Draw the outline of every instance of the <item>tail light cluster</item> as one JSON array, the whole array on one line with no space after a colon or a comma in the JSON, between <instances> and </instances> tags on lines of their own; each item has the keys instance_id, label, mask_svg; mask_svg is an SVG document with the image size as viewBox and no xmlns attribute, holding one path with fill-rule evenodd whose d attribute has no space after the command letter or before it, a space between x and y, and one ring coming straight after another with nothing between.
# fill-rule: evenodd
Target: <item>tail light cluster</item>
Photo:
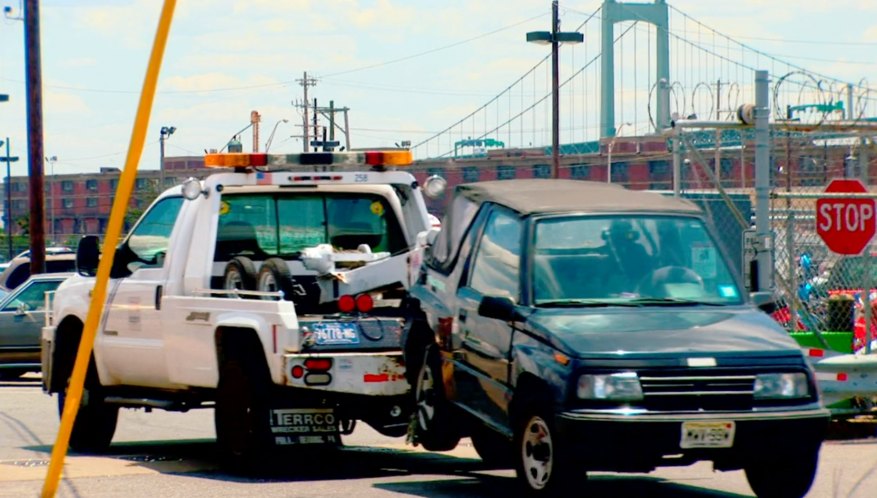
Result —
<instances>
[{"instance_id":1,"label":"tail light cluster","mask_svg":"<svg viewBox=\"0 0 877 498\"><path fill-rule=\"evenodd\" d=\"M315 357L305 359L302 365L294 365L290 370L291 376L295 379L302 379L306 385L327 385L331 383L332 379L330 372L332 365L332 358Z\"/></svg>"},{"instance_id":2,"label":"tail light cluster","mask_svg":"<svg viewBox=\"0 0 877 498\"><path fill-rule=\"evenodd\" d=\"M371 295L364 293L356 296L348 295L342 295L338 300L338 308L341 313L349 313L356 311L363 313L367 313L374 308L374 301Z\"/></svg>"}]
</instances>

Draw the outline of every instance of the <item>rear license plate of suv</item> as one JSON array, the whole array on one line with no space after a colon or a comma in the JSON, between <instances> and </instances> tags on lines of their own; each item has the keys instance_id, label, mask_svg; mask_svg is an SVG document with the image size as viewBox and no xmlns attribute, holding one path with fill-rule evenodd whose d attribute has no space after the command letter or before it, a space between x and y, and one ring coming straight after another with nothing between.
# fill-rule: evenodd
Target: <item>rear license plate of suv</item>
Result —
<instances>
[{"instance_id":1,"label":"rear license plate of suv","mask_svg":"<svg viewBox=\"0 0 877 498\"><path fill-rule=\"evenodd\" d=\"M724 448L733 446L735 433L735 421L687 421L682 423L681 428L681 434L680 447L684 449L693 448Z\"/></svg>"}]
</instances>

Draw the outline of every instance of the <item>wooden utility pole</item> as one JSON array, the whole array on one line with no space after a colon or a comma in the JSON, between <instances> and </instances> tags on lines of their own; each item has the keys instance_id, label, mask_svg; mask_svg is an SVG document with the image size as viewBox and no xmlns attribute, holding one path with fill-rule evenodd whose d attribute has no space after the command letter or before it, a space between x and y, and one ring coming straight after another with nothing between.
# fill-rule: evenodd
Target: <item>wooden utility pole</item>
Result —
<instances>
[{"instance_id":1,"label":"wooden utility pole","mask_svg":"<svg viewBox=\"0 0 877 498\"><path fill-rule=\"evenodd\" d=\"M42 112L42 92L39 17L39 0L25 0L24 25L26 72L27 119L29 163L30 211L29 229L30 235L30 266L31 274L45 273L45 221L44 198L44 158Z\"/></svg>"},{"instance_id":2,"label":"wooden utility pole","mask_svg":"<svg viewBox=\"0 0 877 498\"><path fill-rule=\"evenodd\" d=\"M297 80L303 88L304 97L303 102L303 107L304 111L303 116L303 151L306 152L309 150L309 146L310 138L309 131L308 100L308 86L316 86L316 79L307 77L307 72L304 72L302 79Z\"/></svg>"}]
</instances>

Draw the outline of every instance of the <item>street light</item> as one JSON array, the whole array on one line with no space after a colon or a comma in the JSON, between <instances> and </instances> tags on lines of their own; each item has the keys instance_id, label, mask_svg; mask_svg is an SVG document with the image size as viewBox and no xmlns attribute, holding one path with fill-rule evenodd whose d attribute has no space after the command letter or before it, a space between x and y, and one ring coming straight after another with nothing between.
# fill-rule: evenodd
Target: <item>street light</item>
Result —
<instances>
[{"instance_id":1,"label":"street light","mask_svg":"<svg viewBox=\"0 0 877 498\"><path fill-rule=\"evenodd\" d=\"M607 183L611 183L612 163L612 155L614 143L621 131L626 125L630 125L632 123L626 122L618 127L614 132L612 137L608 144L607 163Z\"/></svg>"},{"instance_id":2,"label":"street light","mask_svg":"<svg viewBox=\"0 0 877 498\"><path fill-rule=\"evenodd\" d=\"M8 259L12 259L13 254L12 239L12 235L11 204L11 182L10 164L20 159L16 156L10 156L10 142L7 136L5 141L6 149L6 153L5 157L0 157L0 161L6 161L6 213L5 218L8 246ZM3 146L4 141L0 140L0 146Z\"/></svg>"},{"instance_id":3,"label":"street light","mask_svg":"<svg viewBox=\"0 0 877 498\"><path fill-rule=\"evenodd\" d=\"M162 126L160 130L160 178L159 193L164 189L164 168L165 146L165 140L171 135L175 132L176 128L173 126Z\"/></svg>"},{"instance_id":4,"label":"street light","mask_svg":"<svg viewBox=\"0 0 877 498\"><path fill-rule=\"evenodd\" d=\"M552 0L552 28L550 32L546 31L527 32L526 41L541 44L551 44L552 48L552 170L551 178L558 178L559 168L559 86L558 49L560 43L583 43L583 34L576 32L559 32L560 23L558 15L558 0Z\"/></svg>"},{"instance_id":5,"label":"street light","mask_svg":"<svg viewBox=\"0 0 877 498\"><path fill-rule=\"evenodd\" d=\"M50 234L51 242L54 246L56 240L54 239L55 233L55 196L53 192L54 185L54 165L57 160L57 156L50 156L45 158L50 165L50 179L48 183L49 189L50 215Z\"/></svg>"},{"instance_id":6,"label":"street light","mask_svg":"<svg viewBox=\"0 0 877 498\"><path fill-rule=\"evenodd\" d=\"M280 123L288 123L288 119L284 118L276 122L268 139L265 146L265 153L267 153L272 142L276 131Z\"/></svg>"}]
</instances>

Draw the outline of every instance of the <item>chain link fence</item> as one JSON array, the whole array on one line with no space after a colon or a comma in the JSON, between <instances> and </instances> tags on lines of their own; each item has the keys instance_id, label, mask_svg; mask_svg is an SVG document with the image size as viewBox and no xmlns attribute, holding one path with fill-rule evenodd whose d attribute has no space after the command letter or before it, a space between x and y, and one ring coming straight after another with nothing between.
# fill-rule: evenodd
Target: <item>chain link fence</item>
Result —
<instances>
[{"instance_id":1,"label":"chain link fence","mask_svg":"<svg viewBox=\"0 0 877 498\"><path fill-rule=\"evenodd\" d=\"M870 244L860 255L841 255L831 251L816 230L816 204L830 182L837 178L857 178L868 186L871 146L855 132L827 132L816 127L812 132L771 131L770 144L770 199L769 210L773 287L779 303L773 317L791 332L814 331L829 335L836 332L853 333L853 350L862 346L866 337L863 289L877 284L877 248ZM755 257L754 242L755 177L754 144L751 130L703 130L680 133L678 142L681 165L680 194L701 204L714 224L725 250L738 267L747 287L753 288L751 262Z\"/></svg>"}]
</instances>

